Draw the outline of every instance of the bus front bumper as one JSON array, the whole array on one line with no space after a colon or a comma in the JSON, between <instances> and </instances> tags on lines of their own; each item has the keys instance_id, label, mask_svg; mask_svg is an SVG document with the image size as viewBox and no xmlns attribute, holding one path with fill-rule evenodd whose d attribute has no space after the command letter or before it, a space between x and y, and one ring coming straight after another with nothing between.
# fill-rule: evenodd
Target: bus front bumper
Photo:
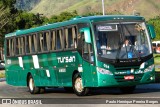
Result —
<instances>
[{"instance_id":1,"label":"bus front bumper","mask_svg":"<svg viewBox=\"0 0 160 107\"><path fill-rule=\"evenodd\" d=\"M98 83L98 87L118 87L133 86L142 84L146 84L155 82L155 72L148 72L141 74L137 74L131 75L135 77L133 78L135 79L131 78L133 79L125 79L125 76L130 76L130 75L123 75L119 76L113 75L108 75L100 74L98 78L99 78L98 81L99 79Z\"/></svg>"}]
</instances>

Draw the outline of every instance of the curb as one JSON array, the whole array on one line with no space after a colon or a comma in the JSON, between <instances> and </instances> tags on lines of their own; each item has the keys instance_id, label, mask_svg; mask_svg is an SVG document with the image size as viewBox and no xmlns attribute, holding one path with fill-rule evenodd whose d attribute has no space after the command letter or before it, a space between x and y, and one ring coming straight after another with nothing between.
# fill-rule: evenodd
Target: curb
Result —
<instances>
[{"instance_id":1,"label":"curb","mask_svg":"<svg viewBox=\"0 0 160 107\"><path fill-rule=\"evenodd\" d=\"M6 78L0 78L0 82L6 81Z\"/></svg>"}]
</instances>

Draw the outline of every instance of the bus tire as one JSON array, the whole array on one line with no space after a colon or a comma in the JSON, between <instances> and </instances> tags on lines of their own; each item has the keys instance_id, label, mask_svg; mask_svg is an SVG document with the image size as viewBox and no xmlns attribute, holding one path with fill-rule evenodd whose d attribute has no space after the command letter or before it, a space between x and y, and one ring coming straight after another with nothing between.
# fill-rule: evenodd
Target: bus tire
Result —
<instances>
[{"instance_id":1,"label":"bus tire","mask_svg":"<svg viewBox=\"0 0 160 107\"><path fill-rule=\"evenodd\" d=\"M137 86L128 86L126 87L121 87L120 89L122 93L127 94L132 94L134 91L136 87Z\"/></svg>"},{"instance_id":2,"label":"bus tire","mask_svg":"<svg viewBox=\"0 0 160 107\"><path fill-rule=\"evenodd\" d=\"M30 74L28 81L28 87L31 94L35 94L39 93L40 89L40 88L35 86L34 84L34 80L32 76Z\"/></svg>"},{"instance_id":3,"label":"bus tire","mask_svg":"<svg viewBox=\"0 0 160 107\"><path fill-rule=\"evenodd\" d=\"M89 88L85 87L83 87L82 80L82 79L79 73L76 73L73 77L73 89L76 95L79 96L84 96L88 94L89 92Z\"/></svg>"}]
</instances>

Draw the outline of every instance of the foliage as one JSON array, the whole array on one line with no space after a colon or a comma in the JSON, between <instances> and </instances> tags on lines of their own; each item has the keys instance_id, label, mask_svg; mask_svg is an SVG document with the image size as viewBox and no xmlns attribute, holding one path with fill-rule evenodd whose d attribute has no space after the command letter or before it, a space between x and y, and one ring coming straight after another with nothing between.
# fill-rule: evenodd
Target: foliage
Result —
<instances>
[{"instance_id":1,"label":"foliage","mask_svg":"<svg viewBox=\"0 0 160 107\"><path fill-rule=\"evenodd\" d=\"M158 16L154 18L148 20L148 23L153 25L155 29L156 34L156 38L153 40L160 40L160 16Z\"/></svg>"},{"instance_id":2,"label":"foliage","mask_svg":"<svg viewBox=\"0 0 160 107\"><path fill-rule=\"evenodd\" d=\"M51 23L60 22L64 21L69 20L74 17L78 16L78 15L77 11L72 11L74 12L63 12L59 15L55 15L51 16L51 17L48 21L47 23Z\"/></svg>"},{"instance_id":3,"label":"foliage","mask_svg":"<svg viewBox=\"0 0 160 107\"><path fill-rule=\"evenodd\" d=\"M8 33L13 32L19 29L27 29L33 27L42 25L42 23L48 18L44 17L43 18L40 14L36 14L25 12L27 11L17 10L14 6L14 5L16 2L16 0L4 0L0 1L0 9L4 10L2 11L0 11L0 20L1 18L0 22L0 46L3 46L4 40L4 35ZM3 24L1 24L2 20L3 22ZM1 26L4 25L3 27ZM6 24L5 22L6 20Z\"/></svg>"},{"instance_id":4,"label":"foliage","mask_svg":"<svg viewBox=\"0 0 160 107\"><path fill-rule=\"evenodd\" d=\"M33 27L42 25L43 21L44 23L45 17L41 17L40 14L38 14L28 13L24 11L21 11L19 12L17 18L16 16L14 21L13 21L16 28L15 27L16 30L21 29L27 29Z\"/></svg>"},{"instance_id":5,"label":"foliage","mask_svg":"<svg viewBox=\"0 0 160 107\"><path fill-rule=\"evenodd\" d=\"M18 11L14 8L14 4L16 0L1 0L0 3L0 10L1 8L0 13L0 46L3 46L4 36L5 33L8 32L12 31L12 29L12 28L14 28L9 26L11 22L10 22L16 13Z\"/></svg>"},{"instance_id":6,"label":"foliage","mask_svg":"<svg viewBox=\"0 0 160 107\"><path fill-rule=\"evenodd\" d=\"M154 54L154 60L156 65L160 65L160 54Z\"/></svg>"},{"instance_id":7,"label":"foliage","mask_svg":"<svg viewBox=\"0 0 160 107\"><path fill-rule=\"evenodd\" d=\"M0 73L0 78L4 78L5 76L5 74L4 73Z\"/></svg>"}]
</instances>

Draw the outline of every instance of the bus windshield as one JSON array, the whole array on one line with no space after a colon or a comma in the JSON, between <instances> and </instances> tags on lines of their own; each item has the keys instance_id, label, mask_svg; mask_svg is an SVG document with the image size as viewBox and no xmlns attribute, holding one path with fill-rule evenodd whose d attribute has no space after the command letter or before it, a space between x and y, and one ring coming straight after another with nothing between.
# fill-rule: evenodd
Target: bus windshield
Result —
<instances>
[{"instance_id":1,"label":"bus windshield","mask_svg":"<svg viewBox=\"0 0 160 107\"><path fill-rule=\"evenodd\" d=\"M149 37L146 26L144 22L130 22L112 23L100 23L100 22L94 24L94 30L98 56L102 58L113 59L124 59L139 58L147 56L152 53L151 45Z\"/></svg>"}]
</instances>

